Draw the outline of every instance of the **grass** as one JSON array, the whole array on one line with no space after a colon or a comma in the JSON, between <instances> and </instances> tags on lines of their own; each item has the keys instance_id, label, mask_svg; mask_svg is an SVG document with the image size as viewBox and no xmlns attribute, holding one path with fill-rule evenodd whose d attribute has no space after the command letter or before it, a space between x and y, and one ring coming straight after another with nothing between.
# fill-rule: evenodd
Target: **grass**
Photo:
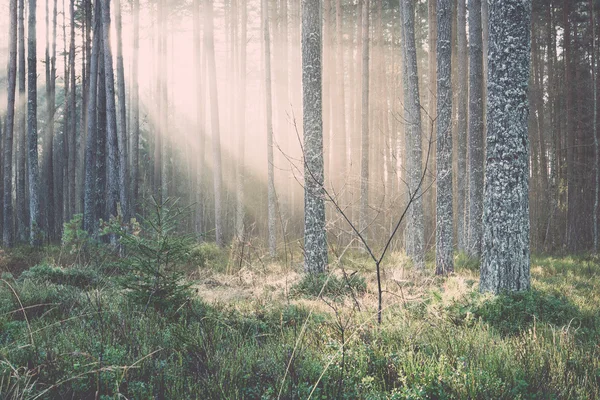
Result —
<instances>
[{"instance_id":1,"label":"grass","mask_svg":"<svg viewBox=\"0 0 600 400\"><path fill-rule=\"evenodd\" d=\"M600 399L600 265L588 257L533 257L532 262L532 292L492 296L478 294L477 263L458 255L456 274L445 278L413 273L400 254L392 254L384 269L384 316L382 326L375 325L376 302L374 272L350 256L343 260L348 280L337 268L327 277L306 278L298 271L275 264L225 269L228 252L209 247L196 251L180 270L195 278L196 294L164 311L131 302L117 283L123 270L105 267L113 261L58 266L57 257L37 257L39 265L28 269L19 266L19 273L4 273L0 282L0 398L49 399L163 398L168 399L489 399ZM5 253L4 260L19 258ZM19 249L17 254L28 254L29 250ZM8 264L3 271L15 271Z\"/></svg>"}]
</instances>

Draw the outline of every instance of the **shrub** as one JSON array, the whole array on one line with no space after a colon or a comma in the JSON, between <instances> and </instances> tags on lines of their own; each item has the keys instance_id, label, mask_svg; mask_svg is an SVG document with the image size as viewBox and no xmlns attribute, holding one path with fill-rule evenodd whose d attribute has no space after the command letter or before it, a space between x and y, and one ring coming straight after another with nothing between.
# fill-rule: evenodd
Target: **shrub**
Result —
<instances>
[{"instance_id":1,"label":"shrub","mask_svg":"<svg viewBox=\"0 0 600 400\"><path fill-rule=\"evenodd\" d=\"M353 293L358 294L366 292L366 283L363 277L356 273L350 275L346 277L337 277L336 275L322 273L324 274L307 274L297 283L292 287L290 292L294 296L317 297L325 296L323 297L337 298L346 296Z\"/></svg>"},{"instance_id":2,"label":"shrub","mask_svg":"<svg viewBox=\"0 0 600 400\"><path fill-rule=\"evenodd\" d=\"M184 280L184 274L177 269L178 265L185 264L189 259L192 247L192 239L188 236L178 235L175 231L178 220L186 211L177 206L177 200L168 199L162 203L154 202L153 212L148 219L142 220L139 231L130 232L126 229L114 229L127 256L123 261L128 272L120 280L122 286L128 290L127 294L133 301L146 307L151 305L158 310L169 310L180 307L189 296L191 283Z\"/></svg>"}]
</instances>

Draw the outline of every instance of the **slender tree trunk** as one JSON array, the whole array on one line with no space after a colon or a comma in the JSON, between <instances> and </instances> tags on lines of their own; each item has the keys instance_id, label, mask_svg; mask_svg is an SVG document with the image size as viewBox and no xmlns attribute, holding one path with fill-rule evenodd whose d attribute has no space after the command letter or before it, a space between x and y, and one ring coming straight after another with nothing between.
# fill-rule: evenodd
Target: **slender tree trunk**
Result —
<instances>
[{"instance_id":1,"label":"slender tree trunk","mask_svg":"<svg viewBox=\"0 0 600 400\"><path fill-rule=\"evenodd\" d=\"M69 104L70 122L69 131L67 136L68 146L70 153L68 159L67 171L68 177L67 189L68 199L68 209L67 213L69 221L73 217L76 212L77 194L76 195L77 185L77 175L76 171L78 150L77 149L77 124L76 120L77 114L77 105L76 94L77 90L76 81L76 63L75 24L75 0L70 0L70 19L71 23L70 40L69 60L70 76L70 84L71 90L69 94ZM82 107L82 113L86 112Z\"/></svg>"},{"instance_id":2,"label":"slender tree trunk","mask_svg":"<svg viewBox=\"0 0 600 400\"><path fill-rule=\"evenodd\" d=\"M598 109L597 96L597 76L598 72L597 67L597 53L596 22L594 2L591 0L589 1L590 11L590 20L592 35L591 54L592 60L591 71L593 86L593 122L592 120L594 143L594 159L595 185L594 196L593 219L593 252L597 255L598 249L598 213L600 189L600 148L597 129L597 113Z\"/></svg>"},{"instance_id":3,"label":"slender tree trunk","mask_svg":"<svg viewBox=\"0 0 600 400\"><path fill-rule=\"evenodd\" d=\"M458 65L457 80L457 109L458 113L457 128L457 222L458 250L462 252L466 251L467 247L468 233L468 227L466 202L468 190L467 159L467 121L468 99L468 69L467 46L466 21L466 0L458 0L457 13L457 44L458 54L457 61Z\"/></svg>"},{"instance_id":4,"label":"slender tree trunk","mask_svg":"<svg viewBox=\"0 0 600 400\"><path fill-rule=\"evenodd\" d=\"M18 114L17 151L16 164L17 173L16 186L17 228L17 237L20 242L26 242L28 235L29 218L28 213L28 199L26 193L26 162L27 158L26 143L27 128L26 113L26 68L25 39L25 31L24 16L25 0L19 0L18 7L18 71L19 93L19 104L17 108Z\"/></svg>"},{"instance_id":5,"label":"slender tree trunk","mask_svg":"<svg viewBox=\"0 0 600 400\"><path fill-rule=\"evenodd\" d=\"M119 168L119 187L121 188L119 197L122 215L127 222L131 216L128 193L129 187L128 150L127 146L128 138L128 131L126 123L127 118L126 109L125 77L123 57L122 23L121 10L121 0L115 0L115 18L117 37L117 82L118 104L118 140L119 150L118 148L119 160L118 164Z\"/></svg>"},{"instance_id":6,"label":"slender tree trunk","mask_svg":"<svg viewBox=\"0 0 600 400\"><path fill-rule=\"evenodd\" d=\"M138 209L140 177L139 168L139 153L140 133L139 92L139 60L140 38L139 28L140 22L140 7L139 0L133 0L133 43L132 66L132 73L131 92L132 100L130 113L132 114L132 125L131 129L132 133L131 159L132 169L131 173L132 187L130 203L130 216L135 216Z\"/></svg>"},{"instance_id":7,"label":"slender tree trunk","mask_svg":"<svg viewBox=\"0 0 600 400\"><path fill-rule=\"evenodd\" d=\"M119 161L118 157L119 153L117 126L117 120L115 98L115 84L112 51L110 41L110 0L101 1L103 30L103 41L106 94L107 141L107 190L106 197L108 216L117 216L117 204L119 200Z\"/></svg>"},{"instance_id":8,"label":"slender tree trunk","mask_svg":"<svg viewBox=\"0 0 600 400\"><path fill-rule=\"evenodd\" d=\"M436 150L437 160L437 199L436 222L436 275L453 272L453 224L452 201L452 101L451 70L451 48L452 7L451 0L437 0L437 117L437 146Z\"/></svg>"},{"instance_id":9,"label":"slender tree trunk","mask_svg":"<svg viewBox=\"0 0 600 400\"><path fill-rule=\"evenodd\" d=\"M323 144L322 99L322 45L321 4L320 0L302 0L302 62L304 147L305 206L304 237L304 263L305 271L311 273L319 273L324 271L327 264L327 248L325 226L325 208L323 196L324 172Z\"/></svg>"},{"instance_id":10,"label":"slender tree trunk","mask_svg":"<svg viewBox=\"0 0 600 400\"><path fill-rule=\"evenodd\" d=\"M360 180L360 199L359 222L359 230L366 239L369 222L368 212L369 180L369 31L369 0L362 0L363 9L362 12L362 31L362 74L361 113L361 147Z\"/></svg>"},{"instance_id":11,"label":"slender tree trunk","mask_svg":"<svg viewBox=\"0 0 600 400\"><path fill-rule=\"evenodd\" d=\"M336 174L333 178L335 183L338 187L338 190L344 186L347 180L346 174L347 156L347 146L346 142L347 128L345 107L346 109L345 92L344 52L343 39L343 25L342 0L336 0L336 37L337 89L338 119L338 125L339 129L336 129L336 135L338 139L338 145L335 151L337 155Z\"/></svg>"},{"instance_id":12,"label":"slender tree trunk","mask_svg":"<svg viewBox=\"0 0 600 400\"><path fill-rule=\"evenodd\" d=\"M489 0L490 29L489 44L490 48L487 111L486 181L485 185L483 227L483 254L481 266L480 291L494 292L529 290L530 284L529 215L528 193L529 165L527 121L528 115L527 89L530 71L530 40L531 2L519 0Z\"/></svg>"},{"instance_id":13,"label":"slender tree trunk","mask_svg":"<svg viewBox=\"0 0 600 400\"><path fill-rule=\"evenodd\" d=\"M10 0L9 5L9 54L8 87L7 114L4 135L4 177L3 194L4 198L3 211L3 246L8 247L13 246L13 220L12 197L12 188L13 134L15 122L15 103L17 72L17 0Z\"/></svg>"},{"instance_id":14,"label":"slender tree trunk","mask_svg":"<svg viewBox=\"0 0 600 400\"><path fill-rule=\"evenodd\" d=\"M88 233L92 234L97 231L97 224L98 214L96 213L97 173L97 151L96 147L98 142L97 135L97 116L96 112L98 95L97 90L99 83L98 75L99 69L99 52L102 45L101 36L101 16L99 12L99 3L96 3L93 46L91 47L90 66L90 73L88 82L89 88L87 106L87 116L86 120L87 124L87 132L85 154L85 174L84 197L84 228Z\"/></svg>"},{"instance_id":15,"label":"slender tree trunk","mask_svg":"<svg viewBox=\"0 0 600 400\"><path fill-rule=\"evenodd\" d=\"M408 222L406 232L406 251L417 269L424 269L424 230L423 209L422 188L418 188L422 177L421 114L414 25L415 21L414 4L412 0L401 0L404 34L404 43L403 48L405 64L405 106L404 121L406 125L406 137L408 169L408 187L410 195L414 197L408 212Z\"/></svg>"},{"instance_id":16,"label":"slender tree trunk","mask_svg":"<svg viewBox=\"0 0 600 400\"><path fill-rule=\"evenodd\" d=\"M271 65L271 57L268 10L268 0L262 0L263 34L264 43L265 71L266 128L267 134L267 148L268 170L268 244L270 256L275 258L276 252L276 204L274 175L273 142L272 105Z\"/></svg>"},{"instance_id":17,"label":"slender tree trunk","mask_svg":"<svg viewBox=\"0 0 600 400\"><path fill-rule=\"evenodd\" d=\"M482 217L484 173L483 159L484 155L483 118L483 65L481 16L481 0L468 0L469 18L469 107L468 140L469 184L469 227L467 251L471 256L479 257L481 253Z\"/></svg>"},{"instance_id":18,"label":"slender tree trunk","mask_svg":"<svg viewBox=\"0 0 600 400\"><path fill-rule=\"evenodd\" d=\"M214 161L213 170L215 213L215 238L218 246L223 246L224 242L223 235L222 210L222 181L221 158L220 130L219 121L219 111L217 87L216 65L214 43L214 32L213 9L212 0L205 0L205 49L207 57L208 67L208 75L210 98L212 140L213 159Z\"/></svg>"},{"instance_id":19,"label":"slender tree trunk","mask_svg":"<svg viewBox=\"0 0 600 400\"><path fill-rule=\"evenodd\" d=\"M246 105L246 62L247 56L246 52L247 32L247 21L248 17L247 6L247 0L241 0L240 9L241 7L241 29L240 52L239 75L240 92L238 95L238 104L237 109L239 121L238 128L237 172L236 175L236 194L237 198L236 213L236 228L238 240L243 240L244 236L244 220L245 216L244 205L244 179L245 161Z\"/></svg>"},{"instance_id":20,"label":"slender tree trunk","mask_svg":"<svg viewBox=\"0 0 600 400\"><path fill-rule=\"evenodd\" d=\"M36 37L36 0L29 0L28 33L28 100L27 115L28 133L27 137L28 159L28 167L30 210L30 241L31 245L37 246L41 245L40 215L39 192L39 182L37 136L37 70L36 66L37 62Z\"/></svg>"}]
</instances>

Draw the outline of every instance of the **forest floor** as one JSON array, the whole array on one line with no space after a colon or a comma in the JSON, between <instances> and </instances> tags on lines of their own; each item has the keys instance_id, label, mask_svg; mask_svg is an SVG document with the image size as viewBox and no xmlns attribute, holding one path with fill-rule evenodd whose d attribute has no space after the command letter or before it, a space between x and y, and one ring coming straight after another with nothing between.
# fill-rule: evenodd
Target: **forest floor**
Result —
<instances>
[{"instance_id":1,"label":"forest floor","mask_svg":"<svg viewBox=\"0 0 600 400\"><path fill-rule=\"evenodd\" d=\"M151 299L143 296L145 287L132 284L130 267L144 265L140 256L120 258L104 245L86 250L52 246L39 250L23 247L0 253L0 399L150 399L358 399L569 398L600 399L600 261L592 256L532 257L532 291L494 297L478 293L478 263L463 256L456 256L456 272L448 277L434 277L432 264L417 274L402 254L392 253L383 267L383 323L377 324L377 284L375 270L362 253L353 253L332 261L329 272L323 275L305 276L299 263L261 259L236 260L234 249L222 250L208 244L196 245L188 258L169 267L176 271L177 286L166 285ZM169 283L170 275L162 270L162 282ZM144 276L144 270L137 270L136 277Z\"/></svg>"}]
</instances>

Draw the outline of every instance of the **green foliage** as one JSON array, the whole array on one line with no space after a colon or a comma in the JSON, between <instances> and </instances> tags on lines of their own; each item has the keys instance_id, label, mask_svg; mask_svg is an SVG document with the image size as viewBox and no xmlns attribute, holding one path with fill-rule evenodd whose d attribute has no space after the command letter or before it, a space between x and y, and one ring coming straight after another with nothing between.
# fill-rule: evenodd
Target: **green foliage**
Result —
<instances>
[{"instance_id":1,"label":"green foliage","mask_svg":"<svg viewBox=\"0 0 600 400\"><path fill-rule=\"evenodd\" d=\"M172 308L177 304L177 312L166 313L154 305L143 310L128 297L132 290L113 285L87 285L68 275L70 270L40 265L16 279L4 273L0 285L0 398L146 399L150 398L211 399L374 399L541 399L600 398L600 337L597 293L598 277L572 265L554 268L551 262L548 267L534 268L533 292L490 297L472 288L448 301L447 285L433 280L423 300L386 308L383 324L375 329L372 310L352 313L353 321L342 346L335 315L302 305L307 302L256 299L224 305L209 305L195 298L181 304L169 297L162 300ZM323 290L330 299L348 295L351 286L357 295L365 291L363 277L348 285L344 278L332 274L327 281L326 275L303 279L294 289L298 296L316 296ZM158 249L158 235L142 231L126 233L144 242L140 249ZM127 269L133 274L132 264L153 260L125 246ZM173 270L190 262L183 245L180 261L169 264ZM179 237L171 229L166 247ZM345 355L344 370L340 361L342 348Z\"/></svg>"},{"instance_id":2,"label":"green foliage","mask_svg":"<svg viewBox=\"0 0 600 400\"><path fill-rule=\"evenodd\" d=\"M121 280L122 287L128 289L127 296L135 302L146 307L151 306L158 310L171 310L176 309L185 303L190 294L190 283L184 280L184 275L177 267L189 261L193 242L189 236L179 235L176 231L178 219L186 212L177 206L177 200L167 199L163 204L154 203L154 211L148 219L142 221L139 230L130 231L122 228L114 230L127 255L124 261L128 272Z\"/></svg>"},{"instance_id":3,"label":"green foliage","mask_svg":"<svg viewBox=\"0 0 600 400\"><path fill-rule=\"evenodd\" d=\"M204 269L208 268L218 272L225 272L228 264L228 254L222 249L214 243L210 242L204 242L192 246L188 263L189 263L191 267Z\"/></svg>"},{"instance_id":4,"label":"green foliage","mask_svg":"<svg viewBox=\"0 0 600 400\"><path fill-rule=\"evenodd\" d=\"M49 282L61 285L67 285L82 288L92 288L97 286L101 280L97 272L89 268L62 268L43 264L35 266L24 272L20 277L21 280L28 279Z\"/></svg>"},{"instance_id":5,"label":"green foliage","mask_svg":"<svg viewBox=\"0 0 600 400\"><path fill-rule=\"evenodd\" d=\"M364 278L357 273L340 277L333 274L322 273L320 274L307 274L291 288L290 292L292 296L317 297L322 297L339 298L353 294L363 294L366 290L366 283Z\"/></svg>"}]
</instances>

